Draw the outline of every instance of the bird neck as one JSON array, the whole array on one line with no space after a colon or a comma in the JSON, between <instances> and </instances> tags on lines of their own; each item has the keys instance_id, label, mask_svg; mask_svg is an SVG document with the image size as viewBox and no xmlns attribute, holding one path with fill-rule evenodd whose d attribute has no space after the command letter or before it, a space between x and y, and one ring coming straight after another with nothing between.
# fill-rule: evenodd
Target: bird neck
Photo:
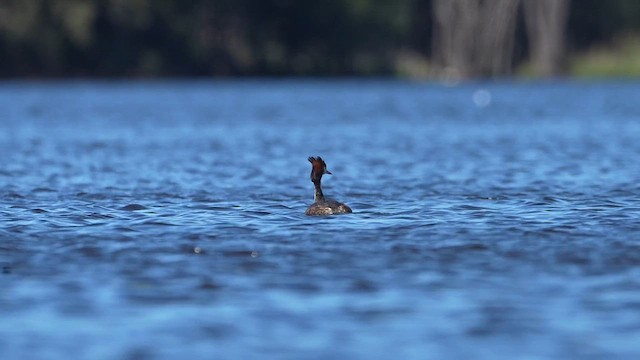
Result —
<instances>
[{"instance_id":1,"label":"bird neck","mask_svg":"<svg viewBox=\"0 0 640 360\"><path fill-rule=\"evenodd\" d=\"M324 196L321 187L321 180L319 179L315 181L313 181L315 189L314 196L314 200L315 202L324 201Z\"/></svg>"}]
</instances>

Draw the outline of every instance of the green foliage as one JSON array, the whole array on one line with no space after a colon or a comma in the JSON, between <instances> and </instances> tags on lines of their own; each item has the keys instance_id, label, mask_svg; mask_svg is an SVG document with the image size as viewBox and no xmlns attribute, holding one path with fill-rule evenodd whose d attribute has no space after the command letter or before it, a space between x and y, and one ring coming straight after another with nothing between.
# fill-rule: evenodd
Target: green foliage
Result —
<instances>
[{"instance_id":1,"label":"green foliage","mask_svg":"<svg viewBox=\"0 0 640 360\"><path fill-rule=\"evenodd\" d=\"M406 38L415 21L424 21L411 12L415 0L329 0L314 2L292 0L3 0L0 4L0 21L0 37L1 76L82 76L86 75L109 76L140 76L281 75L286 74L317 75L392 74L395 50L407 45Z\"/></svg>"},{"instance_id":2,"label":"green foliage","mask_svg":"<svg viewBox=\"0 0 640 360\"><path fill-rule=\"evenodd\" d=\"M611 46L594 48L584 53L578 54L572 59L569 70L571 75L581 77L640 77L640 37L636 36L624 36L614 42Z\"/></svg>"}]
</instances>

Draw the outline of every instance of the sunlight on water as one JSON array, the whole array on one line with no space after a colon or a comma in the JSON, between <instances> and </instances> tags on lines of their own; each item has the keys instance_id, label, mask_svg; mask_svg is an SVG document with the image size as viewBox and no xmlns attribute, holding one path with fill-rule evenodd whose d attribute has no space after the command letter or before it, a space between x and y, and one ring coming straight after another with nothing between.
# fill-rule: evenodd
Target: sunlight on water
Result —
<instances>
[{"instance_id":1,"label":"sunlight on water","mask_svg":"<svg viewBox=\"0 0 640 360\"><path fill-rule=\"evenodd\" d=\"M281 358L420 359L425 358L494 359L496 353L509 358L637 357L640 320L636 315L640 298L639 188L640 86L634 83L473 83L454 86L387 81L255 81L232 82L64 83L7 83L0 85L0 148L4 157L0 172L0 281L0 350L10 358L128 358ZM349 204L354 214L320 218L303 215L313 198L308 156L323 156L333 174L322 181L325 195Z\"/></svg>"}]
</instances>

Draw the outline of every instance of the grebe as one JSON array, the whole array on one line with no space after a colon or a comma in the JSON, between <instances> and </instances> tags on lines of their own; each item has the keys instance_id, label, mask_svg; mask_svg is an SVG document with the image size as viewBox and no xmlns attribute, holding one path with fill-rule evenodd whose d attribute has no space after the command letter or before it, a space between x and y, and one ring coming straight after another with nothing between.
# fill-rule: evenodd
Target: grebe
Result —
<instances>
[{"instance_id":1,"label":"grebe","mask_svg":"<svg viewBox=\"0 0 640 360\"><path fill-rule=\"evenodd\" d=\"M352 213L351 208L344 204L331 199L325 199L321 187L321 179L323 174L333 174L326 169L326 164L321 157L309 157L308 161L312 164L312 168L310 177L315 187L314 200L315 202L306 210L305 214L313 216Z\"/></svg>"}]
</instances>

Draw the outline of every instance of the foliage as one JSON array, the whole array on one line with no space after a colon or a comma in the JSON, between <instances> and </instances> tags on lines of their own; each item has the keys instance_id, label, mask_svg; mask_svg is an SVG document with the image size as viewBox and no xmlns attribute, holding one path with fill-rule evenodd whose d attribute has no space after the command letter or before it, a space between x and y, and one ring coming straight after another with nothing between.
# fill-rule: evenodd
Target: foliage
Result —
<instances>
[{"instance_id":1,"label":"foliage","mask_svg":"<svg viewBox=\"0 0 640 360\"><path fill-rule=\"evenodd\" d=\"M119 77L160 76L207 76L308 75L312 76L381 75L424 73L430 57L432 18L430 0L327 0L321 1L273 0L1 0L0 5L0 77L83 76ZM577 51L588 49L594 45L612 41L617 35L640 29L640 2L633 0L581 0L572 2L568 32L570 49Z\"/></svg>"},{"instance_id":2,"label":"foliage","mask_svg":"<svg viewBox=\"0 0 640 360\"><path fill-rule=\"evenodd\" d=\"M610 46L594 48L572 59L570 69L571 75L582 77L640 77L640 37L636 36L624 36L614 42Z\"/></svg>"}]
</instances>

